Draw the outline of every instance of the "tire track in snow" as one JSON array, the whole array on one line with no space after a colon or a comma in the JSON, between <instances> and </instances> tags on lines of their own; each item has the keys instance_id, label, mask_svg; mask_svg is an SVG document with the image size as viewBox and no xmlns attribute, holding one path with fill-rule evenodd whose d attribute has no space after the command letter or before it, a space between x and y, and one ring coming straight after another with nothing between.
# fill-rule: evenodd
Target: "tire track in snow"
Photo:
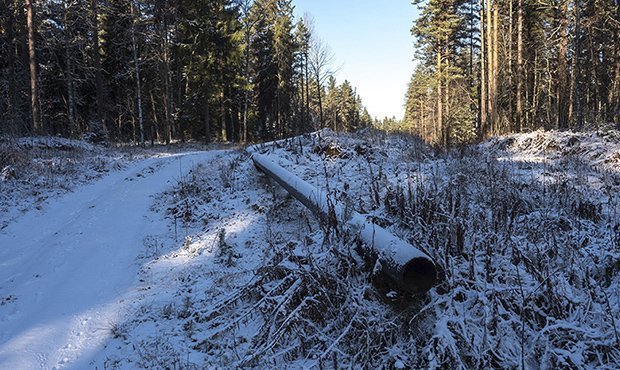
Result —
<instances>
[{"instance_id":1,"label":"tire track in snow","mask_svg":"<svg viewBox=\"0 0 620 370\"><path fill-rule=\"evenodd\" d=\"M134 288L139 267L136 261L143 248L143 237L166 228L165 223L149 210L153 196L169 187L171 181L177 180L199 161L207 161L221 152L190 153L144 160L124 171L112 174L50 203L45 212L29 212L0 232L0 298L10 296L15 298L0 306L0 369L21 369L81 367L106 341L127 297Z\"/></svg>"}]
</instances>

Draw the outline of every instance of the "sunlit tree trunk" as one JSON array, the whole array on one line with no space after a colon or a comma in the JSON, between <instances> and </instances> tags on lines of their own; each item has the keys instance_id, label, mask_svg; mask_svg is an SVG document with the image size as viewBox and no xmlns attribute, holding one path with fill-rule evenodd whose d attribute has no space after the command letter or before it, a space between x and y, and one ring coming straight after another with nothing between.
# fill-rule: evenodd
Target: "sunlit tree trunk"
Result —
<instances>
[{"instance_id":1,"label":"sunlit tree trunk","mask_svg":"<svg viewBox=\"0 0 620 370\"><path fill-rule=\"evenodd\" d=\"M442 39L438 38L437 43L436 61L437 85L437 113L436 136L436 140L439 144L443 142L443 104L442 81L442 64L441 60L442 46L441 40Z\"/></svg>"},{"instance_id":2,"label":"sunlit tree trunk","mask_svg":"<svg viewBox=\"0 0 620 370\"><path fill-rule=\"evenodd\" d=\"M487 91L488 85L487 81L486 66L485 59L486 61L485 34L485 4L484 0L480 0L480 23L479 21L481 40L480 45L481 49L480 56L480 73L481 77L480 86L480 109L479 107L480 114L479 137L481 140L486 136L487 126Z\"/></svg>"},{"instance_id":3,"label":"sunlit tree trunk","mask_svg":"<svg viewBox=\"0 0 620 370\"><path fill-rule=\"evenodd\" d=\"M487 129L484 136L485 137L492 131L495 124L494 119L493 90L493 33L492 10L492 0L486 0L485 12L486 30L485 41L486 39L486 55L487 62L486 66L487 70L487 118L488 122Z\"/></svg>"},{"instance_id":4,"label":"sunlit tree trunk","mask_svg":"<svg viewBox=\"0 0 620 370\"><path fill-rule=\"evenodd\" d=\"M518 0L517 19L517 73L516 78L517 82L516 99L517 97L516 108L515 132L521 131L523 124L523 103L522 99L523 81L524 76L523 71L523 47L522 43L523 31L523 0Z\"/></svg>"},{"instance_id":5,"label":"sunlit tree trunk","mask_svg":"<svg viewBox=\"0 0 620 370\"><path fill-rule=\"evenodd\" d=\"M492 84L491 88L492 92L492 100L491 100L493 119L492 117L493 125L493 134L497 134L499 131L499 118L498 95L498 84L499 62L499 45L498 41L499 19L499 5L496 0L494 4L493 19L493 38L492 61Z\"/></svg>"},{"instance_id":6,"label":"sunlit tree trunk","mask_svg":"<svg viewBox=\"0 0 620 370\"><path fill-rule=\"evenodd\" d=\"M443 78L445 81L445 89L444 93L445 99L445 113L443 139L442 145L446 148L450 148L450 132L451 128L450 107L450 75L449 77L450 69L449 46L448 36L445 36L445 68L443 74Z\"/></svg>"},{"instance_id":7,"label":"sunlit tree trunk","mask_svg":"<svg viewBox=\"0 0 620 370\"><path fill-rule=\"evenodd\" d=\"M40 109L39 94L38 78L36 54L35 42L34 15L32 0L25 0L27 15L28 42L29 58L30 83L31 91L30 97L31 103L31 107L32 129L35 134L42 134L42 126Z\"/></svg>"},{"instance_id":8,"label":"sunlit tree trunk","mask_svg":"<svg viewBox=\"0 0 620 370\"><path fill-rule=\"evenodd\" d=\"M509 125L508 129L513 130L512 121L514 119L513 112L513 60L513 18L514 14L513 9L513 0L509 0L509 21L508 54L508 88L507 92L508 98L508 111Z\"/></svg>"}]
</instances>

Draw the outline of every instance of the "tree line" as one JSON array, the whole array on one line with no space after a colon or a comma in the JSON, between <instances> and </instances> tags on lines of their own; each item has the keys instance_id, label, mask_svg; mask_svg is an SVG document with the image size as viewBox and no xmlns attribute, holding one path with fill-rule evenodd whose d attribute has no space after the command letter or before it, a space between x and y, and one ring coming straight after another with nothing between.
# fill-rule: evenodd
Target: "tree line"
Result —
<instances>
[{"instance_id":1,"label":"tree line","mask_svg":"<svg viewBox=\"0 0 620 370\"><path fill-rule=\"evenodd\" d=\"M413 4L419 6L421 16L414 22L412 33L416 40L419 63L411 78L406 98L406 113L400 128L420 135L428 141L447 146L484 139L492 135L536 129L571 129L584 130L620 126L620 0L414 0Z\"/></svg>"},{"instance_id":2,"label":"tree line","mask_svg":"<svg viewBox=\"0 0 620 370\"><path fill-rule=\"evenodd\" d=\"M309 17L295 20L292 0L3 0L0 8L0 133L12 135L60 135L71 137L91 136L119 141L146 142L166 142L193 139L243 142L281 138L325 127L341 130L354 130L371 124L371 119L354 87L347 80L338 85L334 77L332 51L316 35Z\"/></svg>"}]
</instances>

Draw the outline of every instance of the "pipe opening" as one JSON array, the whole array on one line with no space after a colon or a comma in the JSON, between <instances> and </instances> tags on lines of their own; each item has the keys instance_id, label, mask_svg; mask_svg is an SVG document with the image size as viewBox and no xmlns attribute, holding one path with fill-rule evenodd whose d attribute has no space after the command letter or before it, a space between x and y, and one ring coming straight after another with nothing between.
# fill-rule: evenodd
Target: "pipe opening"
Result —
<instances>
[{"instance_id":1,"label":"pipe opening","mask_svg":"<svg viewBox=\"0 0 620 370\"><path fill-rule=\"evenodd\" d=\"M435 266L432 261L427 258L423 258L415 258L409 261L404 267L402 277L402 282L409 291L419 294L424 293L430 289L435 285L437 278L437 274Z\"/></svg>"}]
</instances>

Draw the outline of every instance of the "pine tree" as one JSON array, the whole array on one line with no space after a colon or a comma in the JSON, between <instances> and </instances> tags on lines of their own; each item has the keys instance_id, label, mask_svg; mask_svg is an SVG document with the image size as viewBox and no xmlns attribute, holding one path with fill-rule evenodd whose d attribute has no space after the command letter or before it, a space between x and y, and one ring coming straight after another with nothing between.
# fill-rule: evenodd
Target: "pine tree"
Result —
<instances>
[{"instance_id":1,"label":"pine tree","mask_svg":"<svg viewBox=\"0 0 620 370\"><path fill-rule=\"evenodd\" d=\"M350 82L346 80L337 88L337 104L338 120L342 126L338 129L345 131L355 131L357 128L357 110L356 108L357 100Z\"/></svg>"},{"instance_id":2,"label":"pine tree","mask_svg":"<svg viewBox=\"0 0 620 370\"><path fill-rule=\"evenodd\" d=\"M557 0L544 2L527 0L499 1L495 0L463 1L439 1L415 2L422 5L421 17L416 21L412 30L420 48L419 57L427 70L432 72L434 81L425 81L420 72L415 70L407 99L407 112L405 123L409 127L416 125L424 127L421 133L427 140L449 145L451 141L470 141L472 116L477 112L478 139L501 133L542 128L594 128L618 122L619 71L618 62L619 7L611 1ZM433 89L434 101L418 93L422 82ZM426 131L430 125L435 130L432 136ZM423 108L415 106L426 99ZM429 111L435 112L434 118L427 115Z\"/></svg>"},{"instance_id":3,"label":"pine tree","mask_svg":"<svg viewBox=\"0 0 620 370\"><path fill-rule=\"evenodd\" d=\"M283 137L287 134L285 127L285 123L291 118L292 109L293 87L293 71L294 55L296 51L293 34L293 9L292 0L279 0L277 6L277 12L274 27L274 55L277 66L276 116L276 128L279 139Z\"/></svg>"},{"instance_id":4,"label":"pine tree","mask_svg":"<svg viewBox=\"0 0 620 370\"><path fill-rule=\"evenodd\" d=\"M78 137L85 133L94 133L88 137L102 139L107 132L112 140L142 142L148 139L169 143L174 139L204 138L205 140L238 141L283 137L307 131L319 126L327 77L329 72L329 54L319 49L319 64L313 63L314 36L310 22L294 18L291 0L127 0L48 0L20 2L16 0L0 2L0 113L4 118L0 131L21 134L35 132ZM359 111L352 120L353 127L360 123L361 100L352 102Z\"/></svg>"},{"instance_id":5,"label":"pine tree","mask_svg":"<svg viewBox=\"0 0 620 370\"><path fill-rule=\"evenodd\" d=\"M300 98L298 106L296 110L300 120L292 131L297 134L308 131L313 129L312 118L310 114L309 63L309 59L311 32L305 20L303 18L297 22L295 29L295 39L297 44L297 48L295 68L295 79Z\"/></svg>"},{"instance_id":6,"label":"pine tree","mask_svg":"<svg viewBox=\"0 0 620 370\"><path fill-rule=\"evenodd\" d=\"M471 37L471 30L467 27L471 22L466 18L472 12L462 10L467 6L471 6L470 2L450 0L435 0L427 2L422 8L420 18L415 22L412 32L416 38L420 52L420 57L424 59L428 68L434 72L435 103L432 111L436 112L434 119L434 130L432 141L447 146L452 141L464 141L466 138L454 138L452 133L463 130L454 131L455 125L474 125L474 119L464 119L460 110L463 104L471 106L471 99L461 100L463 90L470 91L468 80L465 76L467 69L472 70L469 60L463 52Z\"/></svg>"}]
</instances>

